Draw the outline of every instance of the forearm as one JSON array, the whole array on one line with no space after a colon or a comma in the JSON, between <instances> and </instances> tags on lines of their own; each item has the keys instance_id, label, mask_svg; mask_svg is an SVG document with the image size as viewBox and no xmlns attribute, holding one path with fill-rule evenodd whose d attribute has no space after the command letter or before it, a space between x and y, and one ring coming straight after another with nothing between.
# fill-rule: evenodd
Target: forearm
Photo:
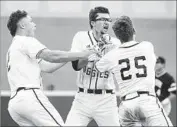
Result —
<instances>
[{"instance_id":1,"label":"forearm","mask_svg":"<svg viewBox=\"0 0 177 127\"><path fill-rule=\"evenodd\" d=\"M75 71L79 71L80 70L88 64L88 59L79 59L81 60L72 61L72 66Z\"/></svg>"},{"instance_id":2,"label":"forearm","mask_svg":"<svg viewBox=\"0 0 177 127\"><path fill-rule=\"evenodd\" d=\"M81 69L87 65L88 63L88 59L80 59L78 62L77 68L78 67L80 69Z\"/></svg>"},{"instance_id":3,"label":"forearm","mask_svg":"<svg viewBox=\"0 0 177 127\"><path fill-rule=\"evenodd\" d=\"M82 52L75 52L59 51L60 50L54 51L49 50L45 50L38 56L41 58L45 60L46 61L48 61L52 63L61 63L66 62L73 61L84 58L86 57L84 53Z\"/></svg>"},{"instance_id":4,"label":"forearm","mask_svg":"<svg viewBox=\"0 0 177 127\"><path fill-rule=\"evenodd\" d=\"M40 67L42 71L48 73L52 73L57 70L64 66L67 62L61 63L52 63L42 60L39 64Z\"/></svg>"}]
</instances>

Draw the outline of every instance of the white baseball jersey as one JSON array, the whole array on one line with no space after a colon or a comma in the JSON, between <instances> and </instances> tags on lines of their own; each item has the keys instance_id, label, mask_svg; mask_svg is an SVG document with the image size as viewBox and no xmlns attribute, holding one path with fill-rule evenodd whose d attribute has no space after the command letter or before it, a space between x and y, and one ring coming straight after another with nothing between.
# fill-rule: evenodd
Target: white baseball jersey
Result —
<instances>
[{"instance_id":1,"label":"white baseball jersey","mask_svg":"<svg viewBox=\"0 0 177 127\"><path fill-rule=\"evenodd\" d=\"M100 72L96 70L95 65L93 62L88 62L87 66L83 68L83 69L78 72L77 83L78 87L89 89L115 89L114 81L112 76L111 75L108 71ZM83 31L76 33L76 34L73 39L71 50L72 51L81 51L85 49L86 49L87 46L95 45L98 43L95 39L93 35L92 31ZM117 45L117 46L120 45L120 41L118 39L111 37L111 42Z\"/></svg>"},{"instance_id":2,"label":"white baseball jersey","mask_svg":"<svg viewBox=\"0 0 177 127\"><path fill-rule=\"evenodd\" d=\"M99 71L103 72L104 71L111 71L113 75L115 81L119 88L119 92L120 96L122 96L138 91L148 91L152 93L154 93L155 81L155 71L154 69L156 61L156 57L154 51L153 45L149 42L144 41L140 43L139 43L135 41L130 41L132 42L125 43L109 52L104 56L96 63L96 67Z\"/></svg>"},{"instance_id":3,"label":"white baseball jersey","mask_svg":"<svg viewBox=\"0 0 177 127\"><path fill-rule=\"evenodd\" d=\"M41 88L42 82L41 74L41 70L39 67L38 63L40 60L36 58L37 53L42 50L46 48L43 44L42 44L36 39L32 37L18 36L17 35L13 38L12 43L7 53L7 70L8 80L10 85L11 91L12 92L11 95L12 97L16 92L17 88L21 87L34 88Z\"/></svg>"}]
</instances>

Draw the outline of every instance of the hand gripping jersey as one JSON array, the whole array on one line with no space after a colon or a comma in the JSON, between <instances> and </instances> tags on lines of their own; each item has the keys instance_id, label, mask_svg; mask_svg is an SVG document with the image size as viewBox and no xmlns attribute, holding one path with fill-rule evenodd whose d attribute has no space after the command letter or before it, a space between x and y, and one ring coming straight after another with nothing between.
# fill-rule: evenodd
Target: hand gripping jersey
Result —
<instances>
[{"instance_id":1,"label":"hand gripping jersey","mask_svg":"<svg viewBox=\"0 0 177 127\"><path fill-rule=\"evenodd\" d=\"M115 87L114 83L113 78L109 72L108 71L100 72L96 70L94 62L88 62L87 66L83 68L83 69L78 72L77 83L78 87L89 89L114 89ZM74 36L72 45L71 50L72 51L81 51L85 49L90 46L95 45L97 45L98 42L95 39L93 35L92 31L82 31L80 32L79 32ZM111 42L117 45L117 46L120 45L120 41L118 39L111 37Z\"/></svg>"}]
</instances>

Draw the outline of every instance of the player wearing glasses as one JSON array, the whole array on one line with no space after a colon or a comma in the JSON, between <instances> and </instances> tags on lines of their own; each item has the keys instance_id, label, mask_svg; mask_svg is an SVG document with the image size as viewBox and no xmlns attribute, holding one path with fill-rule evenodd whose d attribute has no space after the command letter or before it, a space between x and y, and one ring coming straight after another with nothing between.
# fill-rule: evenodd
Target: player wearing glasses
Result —
<instances>
[{"instance_id":1,"label":"player wearing glasses","mask_svg":"<svg viewBox=\"0 0 177 127\"><path fill-rule=\"evenodd\" d=\"M94 119L99 126L120 126L119 122L118 113L117 102L115 92L115 87L113 79L112 74L107 71L101 73L95 69L95 61L98 56L96 55L92 55L87 59L77 60L72 62L74 70L78 72L77 82L78 90L69 113L66 120L66 126L87 126L90 121ZM104 55L107 51L105 50L107 45L114 44L117 46L121 43L116 38L110 37L107 33L110 26L111 21L110 14L108 9L104 7L96 7L90 10L89 17L89 21L91 29L90 31L80 31L74 36L72 44L71 51L82 51L82 50L93 46L99 50L102 51L100 55Z\"/></svg>"}]
</instances>

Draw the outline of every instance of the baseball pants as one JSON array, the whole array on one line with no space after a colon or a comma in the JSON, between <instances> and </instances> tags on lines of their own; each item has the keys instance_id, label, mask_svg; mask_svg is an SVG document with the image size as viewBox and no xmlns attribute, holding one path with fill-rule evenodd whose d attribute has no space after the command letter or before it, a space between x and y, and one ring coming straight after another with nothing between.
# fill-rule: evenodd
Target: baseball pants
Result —
<instances>
[{"instance_id":1,"label":"baseball pants","mask_svg":"<svg viewBox=\"0 0 177 127\"><path fill-rule=\"evenodd\" d=\"M95 94L81 93L77 93L74 100L70 111L67 117L65 125L68 126L87 126L89 122L93 119L95 120L99 127L100 126L120 126L119 121L118 110L117 103L117 99L115 94L106 93L104 94Z\"/></svg>"},{"instance_id":2,"label":"baseball pants","mask_svg":"<svg viewBox=\"0 0 177 127\"><path fill-rule=\"evenodd\" d=\"M122 126L129 127L135 127L141 123L141 125L146 126L164 126L166 127L173 126L172 123L162 107L162 106L158 99L154 96L153 96L146 94L141 94L141 95L122 101L119 106L119 112L120 122Z\"/></svg>"},{"instance_id":3,"label":"baseball pants","mask_svg":"<svg viewBox=\"0 0 177 127\"><path fill-rule=\"evenodd\" d=\"M63 120L60 115L54 107L49 101L48 99L40 89L32 89L28 90L20 90L14 98L10 99L8 106L8 110L13 120L20 126L63 126L64 124Z\"/></svg>"}]
</instances>

